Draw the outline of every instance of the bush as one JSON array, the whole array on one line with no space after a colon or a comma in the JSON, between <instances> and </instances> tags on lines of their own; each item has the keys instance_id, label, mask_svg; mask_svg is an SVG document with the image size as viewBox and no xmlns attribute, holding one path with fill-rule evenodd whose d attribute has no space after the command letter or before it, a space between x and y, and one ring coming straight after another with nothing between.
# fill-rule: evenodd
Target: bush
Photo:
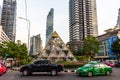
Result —
<instances>
[{"instance_id":1,"label":"bush","mask_svg":"<svg viewBox=\"0 0 120 80\"><path fill-rule=\"evenodd\" d=\"M75 58L79 61L87 61L89 57L87 56L75 56Z\"/></svg>"},{"instance_id":2,"label":"bush","mask_svg":"<svg viewBox=\"0 0 120 80\"><path fill-rule=\"evenodd\" d=\"M75 56L75 57L78 61L81 60L81 56Z\"/></svg>"},{"instance_id":3,"label":"bush","mask_svg":"<svg viewBox=\"0 0 120 80\"><path fill-rule=\"evenodd\" d=\"M68 61L59 61L54 64L60 64L64 66L64 68L77 68L84 65L84 63L79 64L78 62Z\"/></svg>"},{"instance_id":4,"label":"bush","mask_svg":"<svg viewBox=\"0 0 120 80\"><path fill-rule=\"evenodd\" d=\"M83 66L83 64L67 64L69 65L64 65L64 68L77 68Z\"/></svg>"}]
</instances>

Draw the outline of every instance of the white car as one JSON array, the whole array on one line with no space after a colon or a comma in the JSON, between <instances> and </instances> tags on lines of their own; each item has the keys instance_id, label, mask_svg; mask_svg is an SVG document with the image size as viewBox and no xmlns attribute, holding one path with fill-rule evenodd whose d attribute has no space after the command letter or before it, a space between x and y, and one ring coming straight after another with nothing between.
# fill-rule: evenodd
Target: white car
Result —
<instances>
[{"instance_id":1,"label":"white car","mask_svg":"<svg viewBox=\"0 0 120 80\"><path fill-rule=\"evenodd\" d=\"M6 67L11 67L11 65L12 67L11 62L6 62Z\"/></svg>"}]
</instances>

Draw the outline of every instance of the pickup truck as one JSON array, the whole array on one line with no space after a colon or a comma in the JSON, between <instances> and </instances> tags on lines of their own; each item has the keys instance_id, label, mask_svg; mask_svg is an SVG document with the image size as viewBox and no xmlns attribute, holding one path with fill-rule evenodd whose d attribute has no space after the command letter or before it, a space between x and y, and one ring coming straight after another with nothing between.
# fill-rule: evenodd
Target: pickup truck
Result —
<instances>
[{"instance_id":1,"label":"pickup truck","mask_svg":"<svg viewBox=\"0 0 120 80\"><path fill-rule=\"evenodd\" d=\"M34 72L48 72L53 76L57 75L57 73L63 71L63 66L59 64L50 64L52 63L48 60L36 60L38 61L34 61L32 64L28 64L24 65L20 68L20 73L21 71L23 76L24 75L25 76L30 75Z\"/></svg>"}]
</instances>

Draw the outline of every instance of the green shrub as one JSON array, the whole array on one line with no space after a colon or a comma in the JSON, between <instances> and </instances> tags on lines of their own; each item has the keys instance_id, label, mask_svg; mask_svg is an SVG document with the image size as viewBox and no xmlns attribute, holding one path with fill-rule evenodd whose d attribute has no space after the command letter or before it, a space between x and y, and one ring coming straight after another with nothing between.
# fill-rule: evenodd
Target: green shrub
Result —
<instances>
[{"instance_id":1,"label":"green shrub","mask_svg":"<svg viewBox=\"0 0 120 80\"><path fill-rule=\"evenodd\" d=\"M88 56L75 56L75 58L79 61L87 61L88 60Z\"/></svg>"},{"instance_id":2,"label":"green shrub","mask_svg":"<svg viewBox=\"0 0 120 80\"><path fill-rule=\"evenodd\" d=\"M77 68L84 65L84 63L78 64L78 62L72 61L59 61L54 64L60 64L64 65L64 68Z\"/></svg>"},{"instance_id":3,"label":"green shrub","mask_svg":"<svg viewBox=\"0 0 120 80\"><path fill-rule=\"evenodd\" d=\"M83 64L79 65L81 64L71 64L67 65L64 65L64 68L77 68L83 66Z\"/></svg>"}]
</instances>

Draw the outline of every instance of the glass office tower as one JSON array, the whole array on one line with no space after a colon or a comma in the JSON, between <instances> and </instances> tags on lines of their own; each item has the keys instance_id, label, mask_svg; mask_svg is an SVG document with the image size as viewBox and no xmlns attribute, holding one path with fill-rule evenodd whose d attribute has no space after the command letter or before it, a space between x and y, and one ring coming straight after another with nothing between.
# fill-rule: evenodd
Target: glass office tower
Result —
<instances>
[{"instance_id":1,"label":"glass office tower","mask_svg":"<svg viewBox=\"0 0 120 80\"><path fill-rule=\"evenodd\" d=\"M3 30L9 38L10 40L15 41L16 31L16 0L3 0L2 14L1 20L1 24L3 28Z\"/></svg>"},{"instance_id":2,"label":"glass office tower","mask_svg":"<svg viewBox=\"0 0 120 80\"><path fill-rule=\"evenodd\" d=\"M46 44L47 44L52 35L53 31L53 20L54 14L54 10L55 9L51 8L48 15L47 16L47 21L46 26L47 24L46 29Z\"/></svg>"},{"instance_id":3,"label":"glass office tower","mask_svg":"<svg viewBox=\"0 0 120 80\"><path fill-rule=\"evenodd\" d=\"M72 51L76 51L80 49L82 49L83 41L83 39L89 35L92 35L96 37L98 34L98 30L97 19L96 4L96 0L69 0L69 31L70 43L70 47Z\"/></svg>"}]
</instances>

